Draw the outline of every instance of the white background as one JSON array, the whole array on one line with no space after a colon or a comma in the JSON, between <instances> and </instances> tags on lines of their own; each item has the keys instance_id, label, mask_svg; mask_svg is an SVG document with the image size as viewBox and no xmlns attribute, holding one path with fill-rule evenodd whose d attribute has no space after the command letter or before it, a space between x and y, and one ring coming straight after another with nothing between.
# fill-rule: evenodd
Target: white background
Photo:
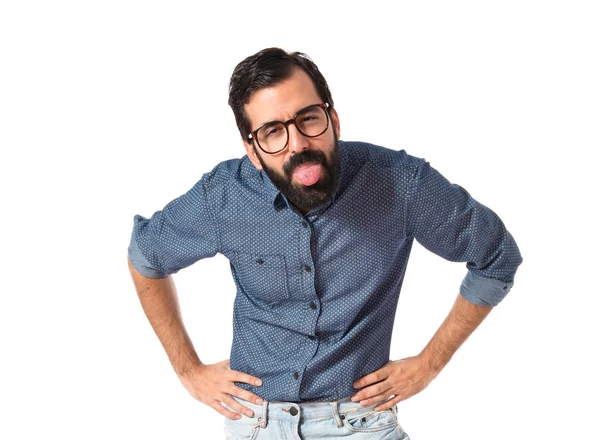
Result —
<instances>
[{"instance_id":1,"label":"white background","mask_svg":"<svg viewBox=\"0 0 600 440\"><path fill-rule=\"evenodd\" d=\"M225 3L124 1L2 1L0 8L0 175L1 207L0 399L1 439L222 439L222 415L190 397L177 378L141 309L125 262L134 214L148 216L188 189L219 161L245 154L228 104L228 80L237 62L265 47L276 46L309 54L327 78L341 119L342 139L369 141L427 159L433 166L499 215L515 238L524 257L511 292L458 351L451 362L425 391L399 405L400 421L413 440L484 439L600 438L594 418L598 416L598 305L598 164L600 107L599 16L595 1L421 1L391 5L381 2L256 2ZM418 354L448 313L466 270L464 263L448 263L415 243L399 302L392 344L393 359ZM212 363L229 357L234 286L226 259L219 257L199 262L175 275L186 325L203 362Z\"/></svg>"}]
</instances>

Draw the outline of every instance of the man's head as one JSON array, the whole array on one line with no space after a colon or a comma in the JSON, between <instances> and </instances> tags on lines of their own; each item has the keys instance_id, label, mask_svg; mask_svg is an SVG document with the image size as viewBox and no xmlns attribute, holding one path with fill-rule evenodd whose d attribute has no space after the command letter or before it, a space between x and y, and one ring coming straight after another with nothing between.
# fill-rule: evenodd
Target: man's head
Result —
<instances>
[{"instance_id":1,"label":"man's head","mask_svg":"<svg viewBox=\"0 0 600 440\"><path fill-rule=\"evenodd\" d=\"M320 206L330 200L337 188L340 170L339 157L339 121L327 83L314 63L305 55L297 52L289 54L280 49L273 48L263 50L241 62L234 70L230 83L229 103L232 109L249 158L257 169L263 169L278 188L296 207L305 212ZM274 128L272 121L289 122L284 126L280 124ZM273 143L274 135L279 136L279 140Z\"/></svg>"}]
</instances>

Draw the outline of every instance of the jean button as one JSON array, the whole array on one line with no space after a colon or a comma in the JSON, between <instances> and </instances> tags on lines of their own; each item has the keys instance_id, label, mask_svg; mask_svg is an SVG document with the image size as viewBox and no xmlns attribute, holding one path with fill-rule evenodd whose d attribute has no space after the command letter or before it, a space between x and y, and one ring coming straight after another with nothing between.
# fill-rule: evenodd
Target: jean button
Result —
<instances>
[{"instance_id":1,"label":"jean button","mask_svg":"<svg viewBox=\"0 0 600 440\"><path fill-rule=\"evenodd\" d=\"M298 413L298 411L296 407L291 407L289 411L292 416L296 416Z\"/></svg>"}]
</instances>

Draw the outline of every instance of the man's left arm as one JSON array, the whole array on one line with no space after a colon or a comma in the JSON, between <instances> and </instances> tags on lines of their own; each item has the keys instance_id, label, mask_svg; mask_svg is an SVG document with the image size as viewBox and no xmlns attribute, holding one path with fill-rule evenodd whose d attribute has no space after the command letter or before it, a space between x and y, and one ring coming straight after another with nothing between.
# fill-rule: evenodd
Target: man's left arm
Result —
<instances>
[{"instance_id":1,"label":"man's left arm","mask_svg":"<svg viewBox=\"0 0 600 440\"><path fill-rule=\"evenodd\" d=\"M418 159L411 190L407 196L405 220L405 236L414 238L427 249L447 260L467 262L468 272L460 287L460 292L448 316L420 354L397 361L391 361L381 368L355 381L354 388L364 388L351 398L366 405L395 396L384 404L377 406L378 410L390 408L400 401L405 400L423 390L441 371L461 345L485 318L494 306L498 305L512 288L517 268L523 260L515 241L498 216L489 208L472 198L463 187L451 183L425 160Z\"/></svg>"},{"instance_id":2,"label":"man's left arm","mask_svg":"<svg viewBox=\"0 0 600 440\"><path fill-rule=\"evenodd\" d=\"M390 362L380 369L360 379L352 385L356 388L364 388L352 397L352 401L359 401L364 406L384 400L392 395L395 397L378 406L375 410L384 410L390 408L397 403L407 399L420 392L430 384L449 361L455 352L491 311L493 307L489 306L480 306L470 303L459 294L449 314L430 341L420 354L416 356Z\"/></svg>"}]
</instances>

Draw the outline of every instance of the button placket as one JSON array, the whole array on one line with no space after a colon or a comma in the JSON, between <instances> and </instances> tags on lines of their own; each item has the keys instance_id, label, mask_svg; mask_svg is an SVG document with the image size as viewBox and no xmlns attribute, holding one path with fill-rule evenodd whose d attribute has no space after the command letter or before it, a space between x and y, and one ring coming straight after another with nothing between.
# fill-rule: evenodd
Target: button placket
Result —
<instances>
[{"instance_id":1,"label":"button placket","mask_svg":"<svg viewBox=\"0 0 600 440\"><path fill-rule=\"evenodd\" d=\"M308 316L302 323L302 332L310 336L314 332L319 314L312 312L318 311L318 307L315 303L315 298L318 298L315 287L315 267L312 254L312 242L314 229L310 216L298 218L297 229L297 241L299 248L298 256L299 260L297 264L299 264L301 289L302 294L306 301ZM309 352L313 352L312 348L319 345L314 342L316 338L313 335L304 340L310 345ZM307 360L312 359L313 353Z\"/></svg>"}]
</instances>

